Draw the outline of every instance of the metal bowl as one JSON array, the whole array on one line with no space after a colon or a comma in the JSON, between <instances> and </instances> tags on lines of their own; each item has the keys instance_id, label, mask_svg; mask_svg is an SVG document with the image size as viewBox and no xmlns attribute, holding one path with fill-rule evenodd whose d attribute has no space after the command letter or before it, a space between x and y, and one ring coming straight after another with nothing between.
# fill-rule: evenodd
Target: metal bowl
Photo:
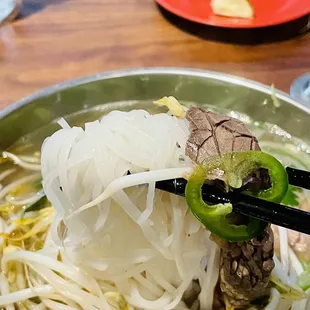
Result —
<instances>
[{"instance_id":1,"label":"metal bowl","mask_svg":"<svg viewBox=\"0 0 310 310\"><path fill-rule=\"evenodd\" d=\"M70 114L91 107L114 102L151 101L166 95L172 95L183 101L189 101L198 104L208 104L231 110L237 111L248 115L256 120L276 124L294 136L308 142L310 130L310 110L292 99L285 93L276 90L275 94L280 105L276 107L271 97L272 88L261 84L240 78L215 72L187 69L165 68L149 68L102 73L55 85L23 99L13 104L6 109L0 112L0 149L6 149L21 137L53 121L61 116Z\"/></svg>"}]
</instances>

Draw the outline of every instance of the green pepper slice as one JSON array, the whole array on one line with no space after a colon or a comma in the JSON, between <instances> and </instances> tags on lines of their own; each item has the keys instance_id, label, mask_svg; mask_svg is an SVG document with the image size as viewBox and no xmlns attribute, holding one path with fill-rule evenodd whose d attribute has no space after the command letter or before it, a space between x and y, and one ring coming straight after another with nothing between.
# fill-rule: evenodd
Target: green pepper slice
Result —
<instances>
[{"instance_id":1,"label":"green pepper slice","mask_svg":"<svg viewBox=\"0 0 310 310\"><path fill-rule=\"evenodd\" d=\"M224 155L211 157L205 160L194 172L190 177L186 186L185 195L188 205L191 211L204 226L212 233L227 241L234 242L240 242L249 240L260 235L265 227L261 221L249 217L247 225L233 225L227 217L233 210L231 204L226 204L208 205L203 201L202 196L201 189L205 181L217 170L221 172L225 184L233 188L241 188L243 179L258 169L261 168L267 169L271 180L271 187L265 190L262 190L255 195L259 198L278 203L280 203L286 194L288 186L288 178L284 167L276 158L266 153L258 151L247 151L241 152L228 153ZM244 193L252 195L252 192L247 191Z\"/></svg>"}]
</instances>

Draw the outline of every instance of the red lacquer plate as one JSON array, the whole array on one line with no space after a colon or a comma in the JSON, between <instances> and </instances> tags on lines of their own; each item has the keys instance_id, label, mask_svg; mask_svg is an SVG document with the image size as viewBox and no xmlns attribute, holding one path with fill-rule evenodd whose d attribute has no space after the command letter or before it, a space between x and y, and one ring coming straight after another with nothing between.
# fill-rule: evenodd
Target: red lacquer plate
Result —
<instances>
[{"instance_id":1,"label":"red lacquer plate","mask_svg":"<svg viewBox=\"0 0 310 310\"><path fill-rule=\"evenodd\" d=\"M306 15L310 13L310 0L250 0L254 8L255 16L252 20L216 16L212 11L210 4L211 0L156 0L161 6L172 13L186 19L203 24L221 27L234 28L255 28L276 25L291 21Z\"/></svg>"}]
</instances>

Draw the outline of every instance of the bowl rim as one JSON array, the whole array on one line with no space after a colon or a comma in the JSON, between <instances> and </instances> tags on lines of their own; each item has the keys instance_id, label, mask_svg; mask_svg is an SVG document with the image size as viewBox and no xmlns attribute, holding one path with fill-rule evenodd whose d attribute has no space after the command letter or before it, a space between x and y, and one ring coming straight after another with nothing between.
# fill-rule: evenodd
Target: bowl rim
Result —
<instances>
[{"instance_id":1,"label":"bowl rim","mask_svg":"<svg viewBox=\"0 0 310 310\"><path fill-rule=\"evenodd\" d=\"M0 120L27 104L28 104L35 100L52 94L58 91L64 90L71 87L78 86L88 83L106 79L117 78L141 75L178 75L192 77L211 78L211 79L246 87L255 90L271 95L273 90L270 86L245 78L221 72L181 67L148 67L144 68L136 68L108 71L81 77L74 79L58 83L40 90L17 101L0 111ZM287 102L309 114L310 114L310 108L308 108L299 102L290 97L289 94L275 88L274 90L278 98Z\"/></svg>"}]
</instances>

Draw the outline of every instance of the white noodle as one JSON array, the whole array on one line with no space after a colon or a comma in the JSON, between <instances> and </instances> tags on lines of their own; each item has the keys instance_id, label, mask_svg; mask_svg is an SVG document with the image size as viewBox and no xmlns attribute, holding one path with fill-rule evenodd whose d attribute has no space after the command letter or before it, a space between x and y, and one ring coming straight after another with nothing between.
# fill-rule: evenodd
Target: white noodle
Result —
<instances>
[{"instance_id":1,"label":"white noodle","mask_svg":"<svg viewBox=\"0 0 310 310\"><path fill-rule=\"evenodd\" d=\"M156 171L144 172L139 173L122 177L114 181L107 187L105 191L90 203L86 204L70 214L66 220L68 220L81 212L86 210L102 202L121 190L130 187L138 185L152 182L165 180L183 177L188 174L192 172L192 168L173 168L169 169L161 170Z\"/></svg>"},{"instance_id":2,"label":"white noodle","mask_svg":"<svg viewBox=\"0 0 310 310\"><path fill-rule=\"evenodd\" d=\"M171 293L174 291L175 291L176 288L173 286L163 278L160 274L156 272L156 269L153 273L153 270L151 269L148 271L159 285L167 291Z\"/></svg>"},{"instance_id":3,"label":"white noodle","mask_svg":"<svg viewBox=\"0 0 310 310\"><path fill-rule=\"evenodd\" d=\"M33 181L39 178L41 176L38 174L32 174L28 176L26 176L24 177L17 180L18 181L13 182L8 185L4 187L0 190L0 199L1 199L11 191L18 187L19 186L25 183Z\"/></svg>"},{"instance_id":4,"label":"white noodle","mask_svg":"<svg viewBox=\"0 0 310 310\"><path fill-rule=\"evenodd\" d=\"M93 288L89 280L83 274L79 269L69 268L69 266L51 258L41 254L33 252L20 250L7 254L2 257L1 266L2 270L6 272L7 268L7 263L10 261L20 261L26 263L29 261L44 265L51 269L56 271L60 273L82 285L86 288L92 290Z\"/></svg>"},{"instance_id":5,"label":"white noodle","mask_svg":"<svg viewBox=\"0 0 310 310\"><path fill-rule=\"evenodd\" d=\"M127 280L133 277L138 274L140 274L146 270L147 268L147 263L141 263L141 264L133 266L132 268L125 271L124 273L112 275L112 276L107 275L106 278L106 280L120 281Z\"/></svg>"},{"instance_id":6,"label":"white noodle","mask_svg":"<svg viewBox=\"0 0 310 310\"><path fill-rule=\"evenodd\" d=\"M58 155L58 167L57 165L59 178L60 185L62 188L63 192L67 192L70 203L72 204L71 195L71 191L70 186L68 180L68 176L66 168L67 163L72 147L72 143L73 143L77 140L79 135L82 130L79 128L72 128L72 130L66 130L67 134L63 141L62 142L63 146Z\"/></svg>"},{"instance_id":7,"label":"white noodle","mask_svg":"<svg viewBox=\"0 0 310 310\"><path fill-rule=\"evenodd\" d=\"M28 305L27 308L22 304L24 303L18 302L15 304L18 308L18 310L28 310Z\"/></svg>"},{"instance_id":8,"label":"white noodle","mask_svg":"<svg viewBox=\"0 0 310 310\"><path fill-rule=\"evenodd\" d=\"M6 227L4 232L5 234L9 234L13 232L16 228L17 227L13 224L11 224L7 227ZM12 221L13 220L20 218L20 217L22 213L23 212L21 212L16 215L17 216L12 217ZM1 247L4 241L4 238L2 237L0 237L0 245Z\"/></svg>"},{"instance_id":9,"label":"white noodle","mask_svg":"<svg viewBox=\"0 0 310 310\"><path fill-rule=\"evenodd\" d=\"M292 305L291 310L305 310L307 305L307 300L305 299L306 300L297 301L293 302Z\"/></svg>"},{"instance_id":10,"label":"white noodle","mask_svg":"<svg viewBox=\"0 0 310 310\"><path fill-rule=\"evenodd\" d=\"M3 152L2 154L4 158L9 158L14 161L17 165L25 169L30 170L37 171L41 171L41 166L38 164L29 163L23 160L18 156L9 152Z\"/></svg>"},{"instance_id":11,"label":"white noodle","mask_svg":"<svg viewBox=\"0 0 310 310\"><path fill-rule=\"evenodd\" d=\"M189 285L190 281L188 281L188 279L183 282L175 292L175 294L170 294L166 292L156 300L148 300L142 297L137 287L134 283L135 282L131 282L132 285L131 294L132 297L128 297L131 304L136 306L138 307L145 308L153 310L158 309L168 310L172 309L179 303L186 288Z\"/></svg>"},{"instance_id":12,"label":"white noodle","mask_svg":"<svg viewBox=\"0 0 310 310\"><path fill-rule=\"evenodd\" d=\"M0 288L2 297L1 295L0 298L0 306L4 306L5 305L7 310L14 310L14 305L13 307L14 299L12 302L12 299L8 298L11 295L10 292L8 280L6 278L4 274L0 274Z\"/></svg>"},{"instance_id":13,"label":"white noodle","mask_svg":"<svg viewBox=\"0 0 310 310\"><path fill-rule=\"evenodd\" d=\"M155 230L151 227L147 221L144 222L140 224L140 225L145 237L146 237L149 242L163 255L168 259L172 259L171 251L163 246L160 241L157 235ZM121 205L125 212L135 221L137 221L141 214L141 213L138 208L134 205L126 194L122 191L121 191L115 195L114 198L116 202L120 205Z\"/></svg>"},{"instance_id":14,"label":"white noodle","mask_svg":"<svg viewBox=\"0 0 310 310\"><path fill-rule=\"evenodd\" d=\"M17 279L16 280L17 286L19 290L26 288L26 283L25 278L23 272L24 272L23 267L23 265L19 263L16 263L16 270L17 276L16 274Z\"/></svg>"},{"instance_id":15,"label":"white noodle","mask_svg":"<svg viewBox=\"0 0 310 310\"><path fill-rule=\"evenodd\" d=\"M186 212L186 208L184 211L184 208L180 208L178 204L178 200L177 196L173 195L171 195L171 203L173 210L173 230L172 234L173 236L171 248L173 253L177 268L181 278L182 279L184 278L186 273L183 258L183 253L182 249L183 241L183 220Z\"/></svg>"},{"instance_id":16,"label":"white noodle","mask_svg":"<svg viewBox=\"0 0 310 310\"><path fill-rule=\"evenodd\" d=\"M6 224L3 218L1 216L0 219L0 233L4 233L6 229Z\"/></svg>"},{"instance_id":17,"label":"white noodle","mask_svg":"<svg viewBox=\"0 0 310 310\"><path fill-rule=\"evenodd\" d=\"M70 129L71 127L68 123L64 118L60 118L57 122L63 129Z\"/></svg>"},{"instance_id":18,"label":"white noodle","mask_svg":"<svg viewBox=\"0 0 310 310\"><path fill-rule=\"evenodd\" d=\"M280 294L276 289L272 288L271 291L271 299L269 303L265 308L265 310L272 310L277 309L277 306L280 300Z\"/></svg>"},{"instance_id":19,"label":"white noodle","mask_svg":"<svg viewBox=\"0 0 310 310\"><path fill-rule=\"evenodd\" d=\"M4 172L0 173L0 182L4 180L4 179L16 171L15 170L14 168L11 169L5 170ZM0 188L1 190L1 185Z\"/></svg>"},{"instance_id":20,"label":"white noodle","mask_svg":"<svg viewBox=\"0 0 310 310\"><path fill-rule=\"evenodd\" d=\"M42 302L36 306L31 309L33 310L46 310L46 308L43 302Z\"/></svg>"},{"instance_id":21,"label":"white noodle","mask_svg":"<svg viewBox=\"0 0 310 310\"><path fill-rule=\"evenodd\" d=\"M289 257L291 264L295 271L297 275L299 275L304 271L302 265L296 255L293 250L289 247Z\"/></svg>"},{"instance_id":22,"label":"white noodle","mask_svg":"<svg viewBox=\"0 0 310 310\"><path fill-rule=\"evenodd\" d=\"M163 294L163 291L155 284L154 284L150 281L144 277L139 274L135 276L134 279L138 281L144 288L148 289L150 293L154 295L154 297L158 297L157 298Z\"/></svg>"},{"instance_id":23,"label":"white noodle","mask_svg":"<svg viewBox=\"0 0 310 310\"><path fill-rule=\"evenodd\" d=\"M19 155L19 158L29 163L38 163L39 165L40 161L40 158L35 156Z\"/></svg>"},{"instance_id":24,"label":"white noodle","mask_svg":"<svg viewBox=\"0 0 310 310\"><path fill-rule=\"evenodd\" d=\"M289 255L288 251L289 247L288 244L288 240L287 229L280 226L278 226L279 237L280 245L280 257L282 265L283 270L285 274L288 274L289 270Z\"/></svg>"},{"instance_id":25,"label":"white noodle","mask_svg":"<svg viewBox=\"0 0 310 310\"><path fill-rule=\"evenodd\" d=\"M99 307L101 309L106 309L102 305L104 300L100 300L97 296L82 290L81 288L74 284L70 283L55 273L51 270L42 265L34 264L31 266L46 280L53 285L55 289L67 297L74 300L76 302L81 305L84 309L88 309L92 310L96 309L95 306Z\"/></svg>"},{"instance_id":26,"label":"white noodle","mask_svg":"<svg viewBox=\"0 0 310 310\"><path fill-rule=\"evenodd\" d=\"M155 310L160 309L166 309L166 305L170 303L171 301L171 296L166 292L159 298L158 299L153 301L147 300L140 295L139 291L135 286L132 290L131 295L132 297L129 298L129 302L133 305L140 308L145 309Z\"/></svg>"},{"instance_id":27,"label":"white noodle","mask_svg":"<svg viewBox=\"0 0 310 310\"><path fill-rule=\"evenodd\" d=\"M14 205L15 206L20 206L29 205L33 204L39 200L45 195L44 192L45 191L41 191L35 194L34 194L27 198L18 200L16 197L12 197L8 196L6 198L7 202L8 202Z\"/></svg>"},{"instance_id":28,"label":"white noodle","mask_svg":"<svg viewBox=\"0 0 310 310\"><path fill-rule=\"evenodd\" d=\"M147 220L152 213L153 212L155 193L155 182L150 182L149 184L147 198L146 204L146 208L138 219L137 221L139 225L140 224Z\"/></svg>"},{"instance_id":29,"label":"white noodle","mask_svg":"<svg viewBox=\"0 0 310 310\"><path fill-rule=\"evenodd\" d=\"M38 296L43 296L48 295L54 292L54 290L51 285L42 285L44 286L33 288L29 288L25 289L15 292L11 293L5 292L1 289L2 293L2 296L0 296L0 304L1 306L5 306L9 310L14 310L14 306L11 306L9 305L17 302L22 301ZM1 282L0 280L1 285L7 281L5 277L1 277Z\"/></svg>"},{"instance_id":30,"label":"white noodle","mask_svg":"<svg viewBox=\"0 0 310 310\"><path fill-rule=\"evenodd\" d=\"M289 283L290 281L289 275L288 274L284 272L282 265L282 264L276 255L274 255L273 258L275 265L274 269L273 269L272 273L283 282L285 283Z\"/></svg>"},{"instance_id":31,"label":"white noodle","mask_svg":"<svg viewBox=\"0 0 310 310\"><path fill-rule=\"evenodd\" d=\"M304 270L299 260L294 252L290 247L289 250L289 255L291 264L295 271L298 277ZM292 303L292 310L306 310L307 304L307 299L304 300L296 301Z\"/></svg>"},{"instance_id":32,"label":"white noodle","mask_svg":"<svg viewBox=\"0 0 310 310\"><path fill-rule=\"evenodd\" d=\"M73 301L74 300L69 299L61 294L62 293L58 293L54 292L56 293L50 294L49 293L48 298L54 300L59 301L70 306L74 308L79 308L78 304ZM43 298L42 300L44 300Z\"/></svg>"},{"instance_id":33,"label":"white noodle","mask_svg":"<svg viewBox=\"0 0 310 310\"><path fill-rule=\"evenodd\" d=\"M129 252L125 262L122 258L114 257L102 258L101 263L106 266L112 265L122 267L129 265L142 263L147 261L154 257L157 254L155 250L151 249L140 249L136 250L133 250L130 254Z\"/></svg>"},{"instance_id":34,"label":"white noodle","mask_svg":"<svg viewBox=\"0 0 310 310\"><path fill-rule=\"evenodd\" d=\"M209 254L207 262L207 271L205 275L202 271L200 283L201 283L201 292L199 296L201 308L207 310L212 310L214 290L218 279L219 273L219 264L220 250L217 245L209 240L209 234L207 234L207 242L210 247L209 250Z\"/></svg>"},{"instance_id":35,"label":"white noodle","mask_svg":"<svg viewBox=\"0 0 310 310\"><path fill-rule=\"evenodd\" d=\"M53 310L79 310L79 308L73 307L56 302L50 299L44 298L42 298L43 303L50 309Z\"/></svg>"},{"instance_id":36,"label":"white noodle","mask_svg":"<svg viewBox=\"0 0 310 310\"><path fill-rule=\"evenodd\" d=\"M63 242L72 261L81 263L88 268L88 273L97 279L108 280L115 284L117 289L126 296L131 306L146 304L148 309L172 309L180 303L183 293L198 272L201 259L207 251L203 242L204 236L199 224L193 223L195 217L187 215L187 206L184 200L168 194L163 200L161 194L155 197L155 181L185 177L193 171L192 164L185 156L185 146L188 133L187 125L173 117L163 114L153 116L144 111L132 111L128 113L112 112L100 121L85 124L85 130L78 128L71 128L66 124L61 124L64 128L45 141L42 148L42 164L43 186L47 196L57 210L57 217L53 225L53 234L58 240L57 227L63 219L67 227L67 236ZM63 285L55 275L44 271L46 264L40 264L35 267L43 275L47 281ZM75 301L77 291L71 286L70 290ZM145 186L135 190L133 186L149 184L148 191ZM166 132L170 132L167 139L162 139ZM132 175L126 175L129 170ZM94 223L93 217L98 217Z\"/></svg>"}]
</instances>

